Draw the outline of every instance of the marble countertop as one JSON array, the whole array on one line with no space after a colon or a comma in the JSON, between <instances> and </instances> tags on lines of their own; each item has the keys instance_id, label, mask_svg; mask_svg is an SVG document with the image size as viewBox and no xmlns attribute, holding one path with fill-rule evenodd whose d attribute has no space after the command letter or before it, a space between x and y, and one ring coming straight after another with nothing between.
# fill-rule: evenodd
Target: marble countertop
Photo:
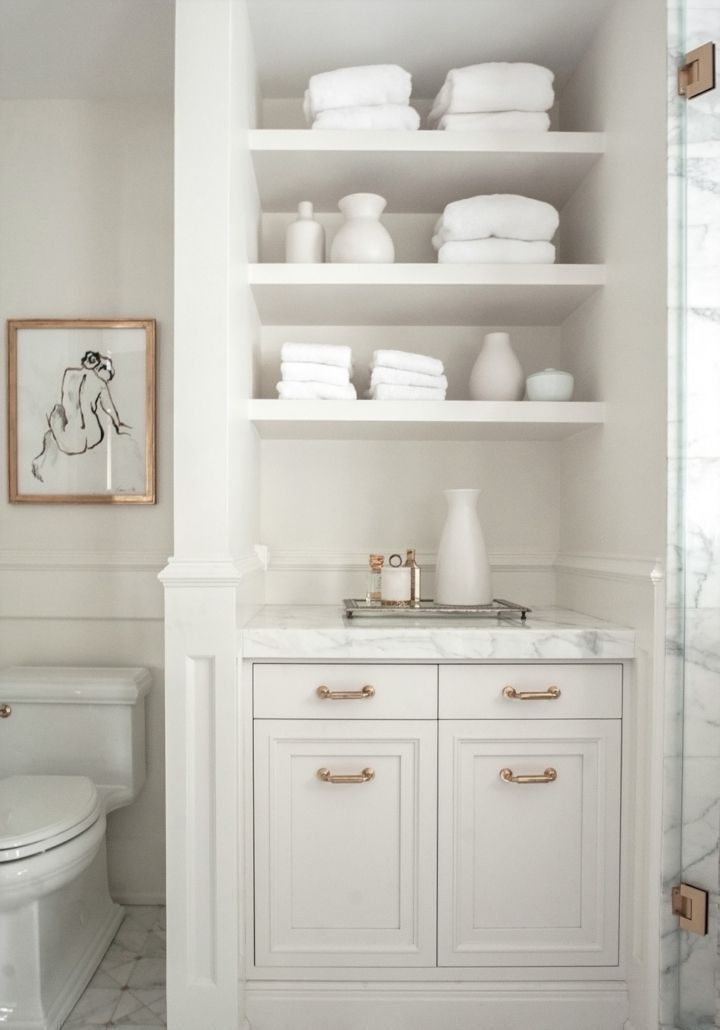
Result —
<instances>
[{"instance_id":1,"label":"marble countertop","mask_svg":"<svg viewBox=\"0 0 720 1030\"><path fill-rule=\"evenodd\" d=\"M240 655L245 658L265 659L482 660L585 660L632 659L635 653L635 635L632 629L621 627L574 612L557 609L536 610L523 623L518 619L455 619L449 618L388 620L364 617L347 619L341 606L300 606L266 605L258 609L239 629Z\"/></svg>"}]
</instances>

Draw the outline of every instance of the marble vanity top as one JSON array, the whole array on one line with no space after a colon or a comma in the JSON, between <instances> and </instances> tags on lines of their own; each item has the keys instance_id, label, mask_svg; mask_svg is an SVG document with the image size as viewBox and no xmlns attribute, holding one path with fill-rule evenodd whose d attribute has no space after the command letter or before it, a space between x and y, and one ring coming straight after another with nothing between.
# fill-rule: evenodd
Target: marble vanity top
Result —
<instances>
[{"instance_id":1,"label":"marble vanity top","mask_svg":"<svg viewBox=\"0 0 720 1030\"><path fill-rule=\"evenodd\" d=\"M305 659L511 660L550 659L554 660L631 659L635 653L635 635L632 629L620 627L574 612L552 609L533 611L524 623L517 619L457 619L445 618L414 620L346 619L340 606L300 606L264 605L240 627L240 653L243 658L270 659Z\"/></svg>"}]
</instances>

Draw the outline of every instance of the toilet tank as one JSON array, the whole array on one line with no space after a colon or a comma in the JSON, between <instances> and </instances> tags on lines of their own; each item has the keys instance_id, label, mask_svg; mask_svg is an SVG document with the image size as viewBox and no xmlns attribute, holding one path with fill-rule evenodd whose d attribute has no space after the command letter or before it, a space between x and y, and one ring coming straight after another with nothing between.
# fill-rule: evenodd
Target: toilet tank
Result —
<instances>
[{"instance_id":1,"label":"toilet tank","mask_svg":"<svg viewBox=\"0 0 720 1030\"><path fill-rule=\"evenodd\" d=\"M14 666L0 670L0 777L21 773L33 774L83 775L90 778L105 794L108 811L134 800L145 781L145 698L151 685L151 674L146 668Z\"/></svg>"}]
</instances>

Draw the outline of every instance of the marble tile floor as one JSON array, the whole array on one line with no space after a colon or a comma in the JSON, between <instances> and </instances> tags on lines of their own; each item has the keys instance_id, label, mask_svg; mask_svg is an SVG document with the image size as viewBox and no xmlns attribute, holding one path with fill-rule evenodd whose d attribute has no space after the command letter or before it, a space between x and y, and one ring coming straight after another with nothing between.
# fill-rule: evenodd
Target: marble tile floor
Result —
<instances>
[{"instance_id":1,"label":"marble tile floor","mask_svg":"<svg viewBox=\"0 0 720 1030\"><path fill-rule=\"evenodd\" d=\"M125 918L94 976L61 1030L155 1030L166 1025L166 978L165 909L160 906L125 906Z\"/></svg>"}]
</instances>

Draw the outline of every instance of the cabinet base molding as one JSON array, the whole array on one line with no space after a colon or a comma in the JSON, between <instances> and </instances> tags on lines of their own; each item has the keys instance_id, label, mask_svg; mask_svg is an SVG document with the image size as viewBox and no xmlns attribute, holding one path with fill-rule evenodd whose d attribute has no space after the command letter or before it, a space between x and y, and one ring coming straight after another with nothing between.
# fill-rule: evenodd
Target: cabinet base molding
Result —
<instances>
[{"instance_id":1,"label":"cabinet base molding","mask_svg":"<svg viewBox=\"0 0 720 1030\"><path fill-rule=\"evenodd\" d=\"M455 1030L477 1030L481 1016L483 1026L514 1030L576 1030L623 1030L628 1016L628 996L625 984L579 983L530 984L513 982L473 984L363 984L343 982L319 984L249 982L246 986L246 1013L252 1030L364 1030L368 1025L390 1027L394 1030L436 1030L440 1026L450 1026Z\"/></svg>"}]
</instances>

